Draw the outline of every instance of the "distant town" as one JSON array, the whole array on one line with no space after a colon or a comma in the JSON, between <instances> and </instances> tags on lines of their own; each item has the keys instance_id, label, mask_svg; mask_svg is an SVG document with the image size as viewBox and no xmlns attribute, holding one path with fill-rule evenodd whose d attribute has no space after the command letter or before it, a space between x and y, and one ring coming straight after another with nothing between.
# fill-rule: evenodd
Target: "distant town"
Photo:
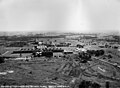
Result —
<instances>
[{"instance_id":1,"label":"distant town","mask_svg":"<svg viewBox=\"0 0 120 88\"><path fill-rule=\"evenodd\" d=\"M120 36L118 35L113 34L91 33L31 33L33 32L26 34L17 34L1 33L0 38L0 85L63 85L68 86L72 88L119 88L120 86Z\"/></svg>"}]
</instances>

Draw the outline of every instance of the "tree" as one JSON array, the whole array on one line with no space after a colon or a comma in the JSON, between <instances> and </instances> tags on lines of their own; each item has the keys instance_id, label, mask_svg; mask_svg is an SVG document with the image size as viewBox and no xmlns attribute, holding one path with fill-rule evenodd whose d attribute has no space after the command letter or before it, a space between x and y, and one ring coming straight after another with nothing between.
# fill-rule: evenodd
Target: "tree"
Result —
<instances>
[{"instance_id":1,"label":"tree","mask_svg":"<svg viewBox=\"0 0 120 88\"><path fill-rule=\"evenodd\" d=\"M4 63L4 58L0 58L0 63Z\"/></svg>"}]
</instances>

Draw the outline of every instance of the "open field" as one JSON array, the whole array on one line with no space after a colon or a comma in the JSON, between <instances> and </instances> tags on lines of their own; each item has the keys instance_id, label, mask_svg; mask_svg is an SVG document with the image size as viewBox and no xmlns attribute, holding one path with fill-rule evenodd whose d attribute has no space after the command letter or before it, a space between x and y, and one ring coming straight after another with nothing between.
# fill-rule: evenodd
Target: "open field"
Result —
<instances>
[{"instance_id":1,"label":"open field","mask_svg":"<svg viewBox=\"0 0 120 88\"><path fill-rule=\"evenodd\" d=\"M39 60L35 60L37 61L22 62L24 61L9 61L5 63L0 65L1 68L0 71L12 70L15 72L12 74L8 74L4 76L2 75L0 75L0 82L1 86L3 84L8 84L13 85L11 84L22 85L26 85L24 84L29 85L29 84L34 85L32 84L36 85L40 83L43 83L47 81L45 79L55 72L55 70L59 65L59 63L52 63Z\"/></svg>"}]
</instances>

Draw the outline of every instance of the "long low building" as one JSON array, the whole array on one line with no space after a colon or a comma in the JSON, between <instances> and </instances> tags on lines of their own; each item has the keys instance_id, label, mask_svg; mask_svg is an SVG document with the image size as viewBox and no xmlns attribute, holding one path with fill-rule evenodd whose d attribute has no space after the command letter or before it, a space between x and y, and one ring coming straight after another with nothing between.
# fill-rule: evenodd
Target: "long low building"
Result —
<instances>
[{"instance_id":1,"label":"long low building","mask_svg":"<svg viewBox=\"0 0 120 88\"><path fill-rule=\"evenodd\" d=\"M47 48L49 49L45 48L47 49L24 49L13 51L12 54L21 53L28 53L41 52L63 52L64 50L60 48L61 49L57 48Z\"/></svg>"}]
</instances>

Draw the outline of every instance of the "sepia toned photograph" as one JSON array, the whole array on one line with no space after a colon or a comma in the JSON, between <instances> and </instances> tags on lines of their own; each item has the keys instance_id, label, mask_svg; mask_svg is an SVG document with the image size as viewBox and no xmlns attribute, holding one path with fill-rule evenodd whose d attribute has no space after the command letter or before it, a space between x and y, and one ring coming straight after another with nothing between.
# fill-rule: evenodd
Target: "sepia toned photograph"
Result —
<instances>
[{"instance_id":1,"label":"sepia toned photograph","mask_svg":"<svg viewBox=\"0 0 120 88\"><path fill-rule=\"evenodd\" d=\"M0 88L120 88L120 0L0 0Z\"/></svg>"}]
</instances>

